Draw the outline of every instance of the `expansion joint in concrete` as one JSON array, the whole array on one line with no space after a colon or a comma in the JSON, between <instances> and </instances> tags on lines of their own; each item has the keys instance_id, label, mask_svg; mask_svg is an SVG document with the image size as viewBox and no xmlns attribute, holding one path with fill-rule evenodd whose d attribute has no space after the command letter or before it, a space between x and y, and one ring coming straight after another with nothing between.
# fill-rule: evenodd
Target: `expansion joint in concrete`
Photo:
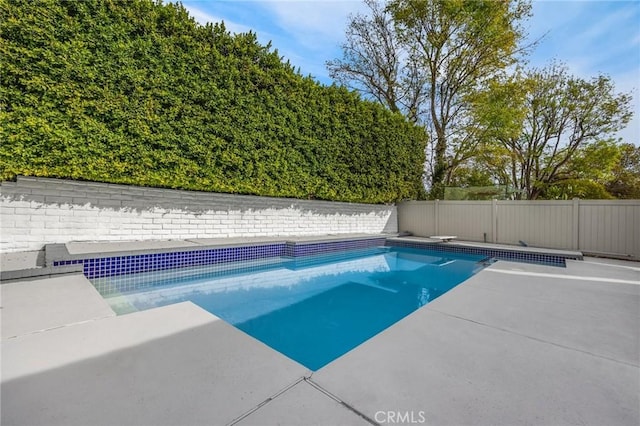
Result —
<instances>
[{"instance_id":1,"label":"expansion joint in concrete","mask_svg":"<svg viewBox=\"0 0 640 426\"><path fill-rule=\"evenodd\" d=\"M365 414L358 410L354 407L342 400L335 395L318 384L309 378L304 378L304 381L317 390L321 392L344 407L373 425L379 426L379 423Z\"/></svg>"},{"instance_id":2,"label":"expansion joint in concrete","mask_svg":"<svg viewBox=\"0 0 640 426\"><path fill-rule=\"evenodd\" d=\"M525 334L519 333L509 329L498 327L488 324L462 317L437 310L432 308L427 308L431 311L439 314L471 323L503 332L515 335L546 344L572 351L580 352L584 354L603 359L624 365L640 369L640 365L631 363L580 349L573 347L563 345L553 342L535 337Z\"/></svg>"},{"instance_id":3,"label":"expansion joint in concrete","mask_svg":"<svg viewBox=\"0 0 640 426\"><path fill-rule=\"evenodd\" d=\"M262 402L256 406L247 411L231 421L225 426L230 426L234 425L238 423L262 407L283 394L301 382L305 380L304 377L302 377L266 399Z\"/></svg>"},{"instance_id":4,"label":"expansion joint in concrete","mask_svg":"<svg viewBox=\"0 0 640 426\"><path fill-rule=\"evenodd\" d=\"M2 336L2 340L14 339L35 334L37 334L63 328L75 326L79 325L93 322L113 317L113 314L108 316L102 316L81 321L73 322L66 324L59 325L52 327L30 331L25 333L8 336Z\"/></svg>"}]
</instances>

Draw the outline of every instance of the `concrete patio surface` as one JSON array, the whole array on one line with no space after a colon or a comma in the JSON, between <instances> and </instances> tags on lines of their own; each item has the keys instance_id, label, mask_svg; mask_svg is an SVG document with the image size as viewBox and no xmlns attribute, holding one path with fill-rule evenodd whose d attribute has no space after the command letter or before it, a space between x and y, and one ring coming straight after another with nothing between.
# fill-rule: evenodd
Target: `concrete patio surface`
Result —
<instances>
[{"instance_id":1,"label":"concrete patio surface","mask_svg":"<svg viewBox=\"0 0 640 426\"><path fill-rule=\"evenodd\" d=\"M102 318L116 316L109 305L93 286L89 285L82 273L51 278L35 279L25 282L9 282L0 286L0 292L2 308L2 321L1 330L3 339Z\"/></svg>"},{"instance_id":2,"label":"concrete patio surface","mask_svg":"<svg viewBox=\"0 0 640 426\"><path fill-rule=\"evenodd\" d=\"M0 271L11 271L36 268L44 266L44 250L37 251L28 251L16 252L0 253Z\"/></svg>"},{"instance_id":3,"label":"concrete patio surface","mask_svg":"<svg viewBox=\"0 0 640 426\"><path fill-rule=\"evenodd\" d=\"M339 395L343 401L372 418L378 410L424 411L428 424L445 425L510 425L520 424L561 425L638 425L640 398L640 336L640 273L636 273L636 284L621 284L603 279L599 282L560 278L536 278L535 273L555 274L560 268L505 262L498 262L314 374L311 380ZM536 271L519 275L503 274L497 271Z\"/></svg>"},{"instance_id":4,"label":"concrete patio surface","mask_svg":"<svg viewBox=\"0 0 640 426\"><path fill-rule=\"evenodd\" d=\"M237 424L242 426L289 425L322 426L327 425L370 425L371 423L359 415L303 379L291 388L240 420Z\"/></svg>"},{"instance_id":5,"label":"concrete patio surface","mask_svg":"<svg viewBox=\"0 0 640 426\"><path fill-rule=\"evenodd\" d=\"M68 275L3 284L0 288L2 299L2 362L1 425L298 425L423 424L436 425L640 425L640 263L589 259L567 262L567 268L499 261L356 348L314 373L189 302L115 317L83 275Z\"/></svg>"},{"instance_id":6,"label":"concrete patio surface","mask_svg":"<svg viewBox=\"0 0 640 426\"><path fill-rule=\"evenodd\" d=\"M4 340L2 344L2 425L155 425L226 424L246 413L308 374L306 369L189 302L127 315L94 321Z\"/></svg>"}]
</instances>

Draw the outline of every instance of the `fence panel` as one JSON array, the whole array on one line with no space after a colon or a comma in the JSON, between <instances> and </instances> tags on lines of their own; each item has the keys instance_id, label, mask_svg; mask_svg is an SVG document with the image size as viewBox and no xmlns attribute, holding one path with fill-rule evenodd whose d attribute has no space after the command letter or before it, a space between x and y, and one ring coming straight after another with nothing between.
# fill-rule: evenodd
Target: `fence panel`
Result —
<instances>
[{"instance_id":1,"label":"fence panel","mask_svg":"<svg viewBox=\"0 0 640 426\"><path fill-rule=\"evenodd\" d=\"M630 255L640 259L640 200L623 201L597 200L580 201L579 228L579 245L581 251L597 254L605 254L623 256Z\"/></svg>"},{"instance_id":2,"label":"fence panel","mask_svg":"<svg viewBox=\"0 0 640 426\"><path fill-rule=\"evenodd\" d=\"M484 242L482 241L492 242L492 201L440 201L438 215L438 228L435 233L442 235L454 235L463 240Z\"/></svg>"},{"instance_id":3,"label":"fence panel","mask_svg":"<svg viewBox=\"0 0 640 426\"><path fill-rule=\"evenodd\" d=\"M559 249L579 250L587 254L601 254L612 255L640 260L640 200L574 200L568 201L557 201L553 200L535 201L417 201L403 203L398 206L398 230L410 232L417 236L445 235L456 235L461 239L472 241L483 241L486 233L486 241L508 244L518 244L522 241L531 246Z\"/></svg>"},{"instance_id":4,"label":"fence panel","mask_svg":"<svg viewBox=\"0 0 640 426\"><path fill-rule=\"evenodd\" d=\"M498 243L517 244L522 241L528 245L541 247L563 249L578 249L573 246L573 201L498 201L498 212L497 229Z\"/></svg>"},{"instance_id":5,"label":"fence panel","mask_svg":"<svg viewBox=\"0 0 640 426\"><path fill-rule=\"evenodd\" d=\"M398 212L398 230L401 232L409 232L417 236L426 236L435 235L435 226L436 222L435 205L435 201L410 201L402 203L397 206Z\"/></svg>"}]
</instances>

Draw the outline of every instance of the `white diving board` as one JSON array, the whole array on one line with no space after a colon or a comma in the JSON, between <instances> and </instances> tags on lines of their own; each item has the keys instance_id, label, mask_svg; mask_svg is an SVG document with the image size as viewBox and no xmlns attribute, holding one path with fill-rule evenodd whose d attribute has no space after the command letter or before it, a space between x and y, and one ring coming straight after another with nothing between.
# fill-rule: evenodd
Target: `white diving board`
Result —
<instances>
[{"instance_id":1,"label":"white diving board","mask_svg":"<svg viewBox=\"0 0 640 426\"><path fill-rule=\"evenodd\" d=\"M448 242L457 239L457 236L452 236L447 235L443 236L431 236L428 238L440 240L442 242Z\"/></svg>"}]
</instances>

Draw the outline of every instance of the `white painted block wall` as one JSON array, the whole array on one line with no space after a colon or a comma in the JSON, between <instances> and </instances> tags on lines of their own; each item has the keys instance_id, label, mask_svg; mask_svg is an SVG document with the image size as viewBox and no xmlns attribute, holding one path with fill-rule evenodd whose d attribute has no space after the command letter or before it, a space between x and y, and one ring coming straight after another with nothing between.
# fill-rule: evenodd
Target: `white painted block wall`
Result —
<instances>
[{"instance_id":1,"label":"white painted block wall","mask_svg":"<svg viewBox=\"0 0 640 426\"><path fill-rule=\"evenodd\" d=\"M0 186L0 251L5 252L41 249L46 243L63 243L71 241L122 241L269 236L319 235L357 233L397 233L397 212L395 206L288 199L151 188L44 178L18 177L17 182L3 182Z\"/></svg>"}]
</instances>

